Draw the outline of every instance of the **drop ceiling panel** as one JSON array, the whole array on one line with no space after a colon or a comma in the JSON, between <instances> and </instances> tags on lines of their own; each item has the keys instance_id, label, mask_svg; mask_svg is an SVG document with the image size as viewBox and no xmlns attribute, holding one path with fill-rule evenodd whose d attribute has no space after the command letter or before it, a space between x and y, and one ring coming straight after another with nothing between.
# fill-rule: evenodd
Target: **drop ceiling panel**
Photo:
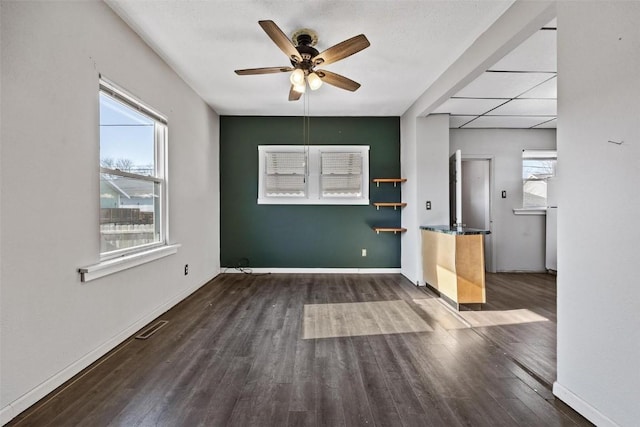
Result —
<instances>
[{"instance_id":1,"label":"drop ceiling panel","mask_svg":"<svg viewBox=\"0 0 640 427\"><path fill-rule=\"evenodd\" d=\"M491 110L508 101L508 99L488 99L466 98L450 98L434 111L434 113L447 113L461 115L480 115L485 113L490 110Z\"/></svg>"},{"instance_id":2,"label":"drop ceiling panel","mask_svg":"<svg viewBox=\"0 0 640 427\"><path fill-rule=\"evenodd\" d=\"M463 116L450 116L450 123L449 127L452 128L458 128L475 118L477 116L471 116L465 115Z\"/></svg>"},{"instance_id":3,"label":"drop ceiling panel","mask_svg":"<svg viewBox=\"0 0 640 427\"><path fill-rule=\"evenodd\" d=\"M528 39L501 60L489 69L491 70L528 71L557 71L557 63L556 30L540 30L535 33Z\"/></svg>"},{"instance_id":4,"label":"drop ceiling panel","mask_svg":"<svg viewBox=\"0 0 640 427\"><path fill-rule=\"evenodd\" d=\"M533 88L529 91L520 96L519 98L557 98L557 78L553 78Z\"/></svg>"},{"instance_id":5,"label":"drop ceiling panel","mask_svg":"<svg viewBox=\"0 0 640 427\"><path fill-rule=\"evenodd\" d=\"M520 95L553 76L553 74L547 73L515 73L485 72L454 96L459 97L484 98L514 98Z\"/></svg>"},{"instance_id":6,"label":"drop ceiling panel","mask_svg":"<svg viewBox=\"0 0 640 427\"><path fill-rule=\"evenodd\" d=\"M555 118L551 120L540 124L534 127L537 128L557 128L557 119Z\"/></svg>"},{"instance_id":7,"label":"drop ceiling panel","mask_svg":"<svg viewBox=\"0 0 640 427\"><path fill-rule=\"evenodd\" d=\"M547 116L554 117L557 113L557 103L555 99L514 99L486 114L488 115L492 115L533 116Z\"/></svg>"},{"instance_id":8,"label":"drop ceiling panel","mask_svg":"<svg viewBox=\"0 0 640 427\"><path fill-rule=\"evenodd\" d=\"M462 127L465 128L530 128L549 120L549 118L541 117L506 116L482 116Z\"/></svg>"}]
</instances>

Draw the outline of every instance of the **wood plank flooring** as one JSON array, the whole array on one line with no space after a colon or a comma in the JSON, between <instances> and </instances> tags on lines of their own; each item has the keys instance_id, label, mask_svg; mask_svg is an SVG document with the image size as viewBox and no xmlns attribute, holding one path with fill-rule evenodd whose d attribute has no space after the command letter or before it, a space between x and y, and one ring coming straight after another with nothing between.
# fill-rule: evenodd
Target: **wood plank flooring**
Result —
<instances>
[{"instance_id":1,"label":"wood plank flooring","mask_svg":"<svg viewBox=\"0 0 640 427\"><path fill-rule=\"evenodd\" d=\"M11 422L12 426L468 426L578 426L591 425L552 394L493 343L472 329L465 327L455 315L440 306L428 291L414 286L400 275L264 275L222 274L160 318L170 322L146 341L131 339Z\"/></svg>"},{"instance_id":2,"label":"wood plank flooring","mask_svg":"<svg viewBox=\"0 0 640 427\"><path fill-rule=\"evenodd\" d=\"M480 333L498 346L533 373L549 388L556 379L557 367L556 347L557 337L556 276L548 274L486 274L487 303L481 312L462 312L461 315Z\"/></svg>"}]
</instances>

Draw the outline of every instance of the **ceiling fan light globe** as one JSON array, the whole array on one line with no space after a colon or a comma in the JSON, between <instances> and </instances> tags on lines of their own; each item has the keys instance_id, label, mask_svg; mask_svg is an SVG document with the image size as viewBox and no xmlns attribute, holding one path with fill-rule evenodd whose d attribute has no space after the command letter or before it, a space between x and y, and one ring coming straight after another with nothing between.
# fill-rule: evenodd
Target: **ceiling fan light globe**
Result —
<instances>
[{"instance_id":1,"label":"ceiling fan light globe","mask_svg":"<svg viewBox=\"0 0 640 427\"><path fill-rule=\"evenodd\" d=\"M293 86L293 90L299 93L305 93L306 89L306 84L305 86L304 81L303 79L303 84L298 85L294 84Z\"/></svg>"},{"instance_id":2,"label":"ceiling fan light globe","mask_svg":"<svg viewBox=\"0 0 640 427\"><path fill-rule=\"evenodd\" d=\"M311 90L315 90L319 89L322 85L322 81L320 77L314 72L313 72L308 75L307 80L309 84L309 86Z\"/></svg>"},{"instance_id":3,"label":"ceiling fan light globe","mask_svg":"<svg viewBox=\"0 0 640 427\"><path fill-rule=\"evenodd\" d=\"M292 85L296 86L303 85L305 81L305 75L303 70L301 69L296 69L291 73L290 77L290 81Z\"/></svg>"}]
</instances>

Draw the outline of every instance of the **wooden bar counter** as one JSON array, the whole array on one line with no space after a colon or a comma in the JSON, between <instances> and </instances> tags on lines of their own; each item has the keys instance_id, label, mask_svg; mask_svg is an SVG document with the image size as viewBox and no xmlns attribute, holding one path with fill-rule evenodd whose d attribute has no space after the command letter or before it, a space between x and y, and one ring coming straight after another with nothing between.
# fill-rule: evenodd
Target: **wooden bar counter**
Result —
<instances>
[{"instance_id":1,"label":"wooden bar counter","mask_svg":"<svg viewBox=\"0 0 640 427\"><path fill-rule=\"evenodd\" d=\"M484 235L490 233L489 231L460 227L438 226L421 226L423 267L423 278L427 285L439 293L445 300L460 310L462 304L467 308L480 308L480 304L486 302L485 284Z\"/></svg>"}]
</instances>

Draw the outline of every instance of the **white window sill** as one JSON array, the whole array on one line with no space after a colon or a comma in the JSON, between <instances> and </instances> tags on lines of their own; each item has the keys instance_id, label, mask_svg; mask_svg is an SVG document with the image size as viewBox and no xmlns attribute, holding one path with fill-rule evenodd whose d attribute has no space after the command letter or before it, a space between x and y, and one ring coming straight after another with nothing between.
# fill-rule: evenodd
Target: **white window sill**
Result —
<instances>
[{"instance_id":1,"label":"white window sill","mask_svg":"<svg viewBox=\"0 0 640 427\"><path fill-rule=\"evenodd\" d=\"M141 252L112 259L77 269L81 276L81 281L86 282L131 268L140 265L171 255L177 253L180 244L174 244L172 245L166 245Z\"/></svg>"},{"instance_id":2,"label":"white window sill","mask_svg":"<svg viewBox=\"0 0 640 427\"><path fill-rule=\"evenodd\" d=\"M319 199L297 198L259 198L257 202L258 204L267 205L267 204L274 205L369 205L370 203L369 199L352 199L348 198L342 199L337 198L331 199Z\"/></svg>"},{"instance_id":3,"label":"white window sill","mask_svg":"<svg viewBox=\"0 0 640 427\"><path fill-rule=\"evenodd\" d=\"M545 207L540 207L536 208L514 208L512 212L516 215L546 215L546 212L547 208Z\"/></svg>"}]
</instances>

